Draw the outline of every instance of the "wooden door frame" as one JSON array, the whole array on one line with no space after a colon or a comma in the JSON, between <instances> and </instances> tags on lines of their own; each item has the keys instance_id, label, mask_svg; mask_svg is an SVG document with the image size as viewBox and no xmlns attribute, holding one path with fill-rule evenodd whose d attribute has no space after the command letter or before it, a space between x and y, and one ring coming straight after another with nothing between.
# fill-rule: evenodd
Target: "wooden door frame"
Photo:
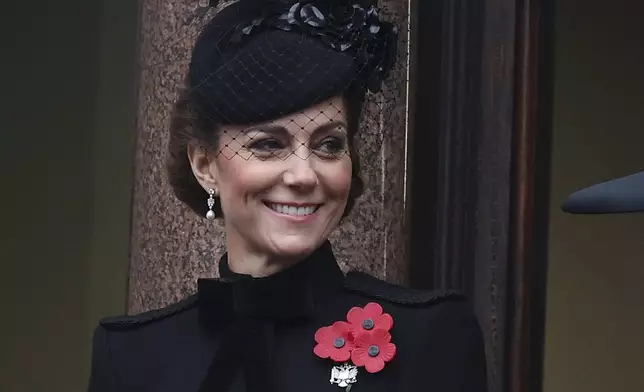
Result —
<instances>
[{"instance_id":1,"label":"wooden door frame","mask_svg":"<svg viewBox=\"0 0 644 392\"><path fill-rule=\"evenodd\" d=\"M412 25L410 113L412 118L408 172L408 215L410 263L409 285L421 288L457 288L471 296L486 338L490 392L541 392L542 386L543 346L547 257L547 229L553 67L552 40L554 19L552 0L412 0Z\"/></svg>"}]
</instances>

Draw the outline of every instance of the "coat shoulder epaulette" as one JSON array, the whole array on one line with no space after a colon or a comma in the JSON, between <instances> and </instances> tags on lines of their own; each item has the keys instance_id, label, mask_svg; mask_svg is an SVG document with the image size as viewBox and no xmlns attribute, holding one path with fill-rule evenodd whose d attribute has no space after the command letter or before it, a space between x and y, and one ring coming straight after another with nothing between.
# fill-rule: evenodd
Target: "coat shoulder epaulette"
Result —
<instances>
[{"instance_id":1,"label":"coat shoulder epaulette","mask_svg":"<svg viewBox=\"0 0 644 392\"><path fill-rule=\"evenodd\" d=\"M165 307L158 309L149 311L135 315L128 315L107 317L103 318L99 321L100 325L109 329L125 329L132 328L152 323L180 313L194 307L197 302L198 295L194 294L180 301Z\"/></svg>"},{"instance_id":2,"label":"coat shoulder epaulette","mask_svg":"<svg viewBox=\"0 0 644 392\"><path fill-rule=\"evenodd\" d=\"M454 290L437 290L433 291L413 289L387 282L376 278L363 272L351 271L346 275L345 284L345 289L352 292L376 299L390 302L395 304L409 306L425 306L448 300L466 300L465 295L458 291Z\"/></svg>"}]
</instances>

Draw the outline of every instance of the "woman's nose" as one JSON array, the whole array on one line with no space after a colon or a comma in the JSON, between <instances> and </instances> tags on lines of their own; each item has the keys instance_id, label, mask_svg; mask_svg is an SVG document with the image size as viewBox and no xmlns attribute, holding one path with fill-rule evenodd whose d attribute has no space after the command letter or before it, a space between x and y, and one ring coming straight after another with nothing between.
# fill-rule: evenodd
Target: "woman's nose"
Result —
<instances>
[{"instance_id":1,"label":"woman's nose","mask_svg":"<svg viewBox=\"0 0 644 392\"><path fill-rule=\"evenodd\" d=\"M283 177L284 183L288 186L302 188L308 188L315 187L318 181L318 178L313 166L314 162L311 152L305 147L303 146L290 155L286 160L286 169Z\"/></svg>"}]
</instances>

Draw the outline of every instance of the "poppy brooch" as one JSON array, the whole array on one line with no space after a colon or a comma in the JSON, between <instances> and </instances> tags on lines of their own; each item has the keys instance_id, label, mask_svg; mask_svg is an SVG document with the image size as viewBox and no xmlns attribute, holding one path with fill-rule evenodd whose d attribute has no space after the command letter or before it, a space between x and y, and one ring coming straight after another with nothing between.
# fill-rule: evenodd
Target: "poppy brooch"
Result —
<instances>
[{"instance_id":1,"label":"poppy brooch","mask_svg":"<svg viewBox=\"0 0 644 392\"><path fill-rule=\"evenodd\" d=\"M390 314L385 313L379 304L370 302L364 308L354 307L347 313L347 321L337 321L333 325L322 327L315 333L316 346L313 351L319 357L323 359L330 359L337 363L332 368L330 382L346 389L349 392L352 386L357 381L358 369L363 366L368 373L375 373L384 369L386 363L392 360L396 353L396 346L391 341L390 331L393 326L393 319Z\"/></svg>"}]
</instances>

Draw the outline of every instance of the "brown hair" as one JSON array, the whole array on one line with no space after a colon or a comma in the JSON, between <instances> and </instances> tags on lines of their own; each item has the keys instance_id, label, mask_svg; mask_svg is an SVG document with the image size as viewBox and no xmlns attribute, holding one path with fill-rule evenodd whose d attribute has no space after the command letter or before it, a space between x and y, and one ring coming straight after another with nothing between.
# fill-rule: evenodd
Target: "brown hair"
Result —
<instances>
[{"instance_id":1,"label":"brown hair","mask_svg":"<svg viewBox=\"0 0 644 392\"><path fill-rule=\"evenodd\" d=\"M187 152L187 147L192 143L197 143L205 149L212 149L217 148L220 126L209 119L207 115L197 108L197 104L185 88L175 104L171 116L166 168L169 182L176 197L183 202L199 215L204 217L208 209L207 202L208 195L198 182L193 174ZM343 98L347 111L349 153L352 163L352 178L350 191L343 217L348 215L354 205L356 200L363 192L364 184L359 174L360 170L359 157L355 148L354 137L358 131L364 98L364 94L359 93L345 92ZM212 209L219 218L223 215L218 197Z\"/></svg>"}]
</instances>

